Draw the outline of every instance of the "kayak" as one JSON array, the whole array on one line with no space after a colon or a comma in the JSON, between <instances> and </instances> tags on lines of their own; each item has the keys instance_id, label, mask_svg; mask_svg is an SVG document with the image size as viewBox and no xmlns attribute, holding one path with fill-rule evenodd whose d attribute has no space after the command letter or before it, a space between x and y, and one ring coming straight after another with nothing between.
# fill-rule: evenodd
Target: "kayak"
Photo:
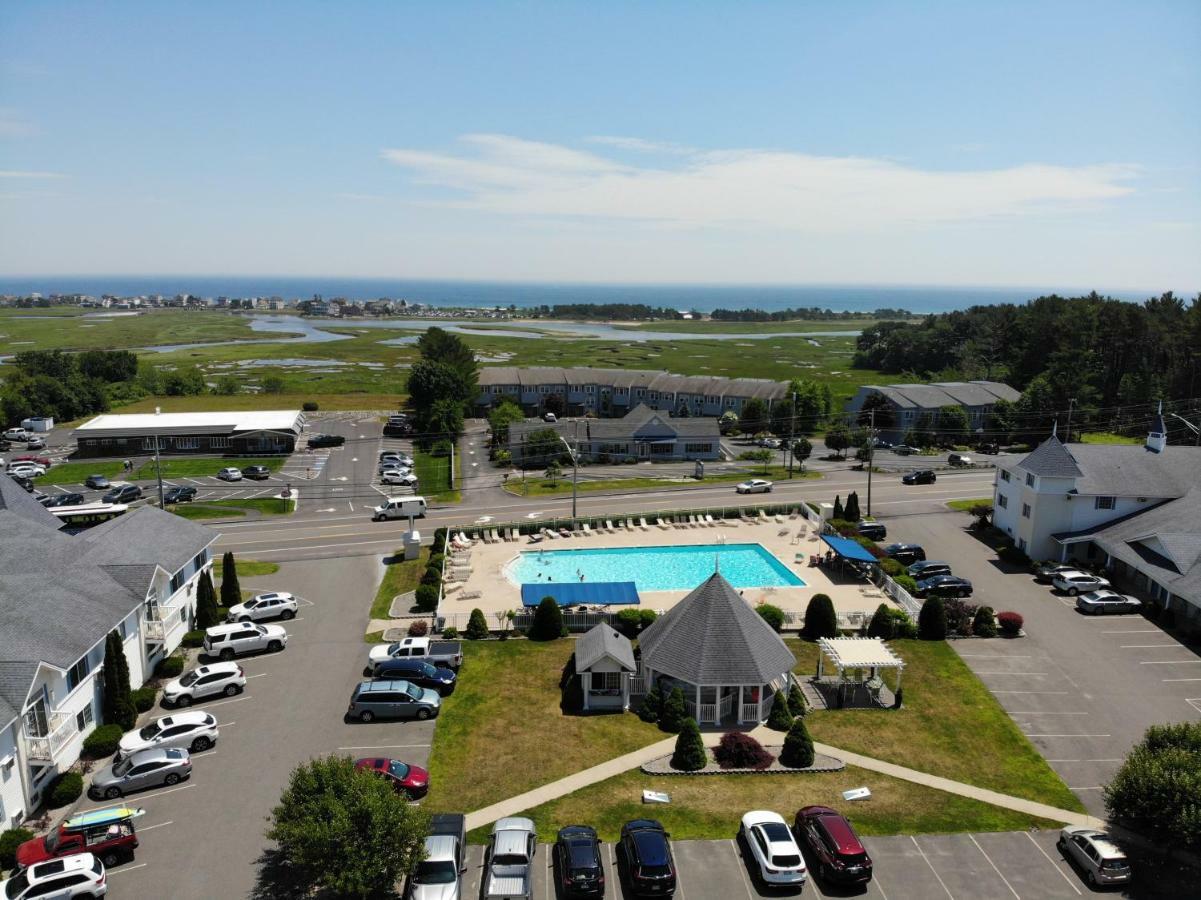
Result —
<instances>
[{"instance_id":1,"label":"kayak","mask_svg":"<svg viewBox=\"0 0 1201 900\"><path fill-rule=\"evenodd\" d=\"M144 815L144 808L111 807L80 813L67 819L63 824L63 829L74 830L106 825L131 819Z\"/></svg>"}]
</instances>

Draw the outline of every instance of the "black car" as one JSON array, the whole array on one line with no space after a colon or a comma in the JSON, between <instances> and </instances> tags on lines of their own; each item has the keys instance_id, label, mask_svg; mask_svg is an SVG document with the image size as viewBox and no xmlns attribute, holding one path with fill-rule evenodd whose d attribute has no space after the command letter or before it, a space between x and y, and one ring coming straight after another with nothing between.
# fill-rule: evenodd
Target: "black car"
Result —
<instances>
[{"instance_id":1,"label":"black car","mask_svg":"<svg viewBox=\"0 0 1201 900\"><path fill-rule=\"evenodd\" d=\"M563 897L602 897L605 892L605 880L601 860L599 842L596 831L589 826L571 825L559 830L554 848L553 865L557 868Z\"/></svg>"},{"instance_id":2,"label":"black car","mask_svg":"<svg viewBox=\"0 0 1201 900\"><path fill-rule=\"evenodd\" d=\"M164 504L176 504L193 500L197 494L197 489L189 486L175 486L166 491L164 498Z\"/></svg>"},{"instance_id":3,"label":"black car","mask_svg":"<svg viewBox=\"0 0 1201 900\"><path fill-rule=\"evenodd\" d=\"M938 575L953 575L950 564L940 561L921 560L910 564L907 569L908 575L916 580L931 578Z\"/></svg>"},{"instance_id":4,"label":"black car","mask_svg":"<svg viewBox=\"0 0 1201 900\"><path fill-rule=\"evenodd\" d=\"M11 450L11 442L5 439L0 438L0 452L6 452Z\"/></svg>"},{"instance_id":5,"label":"black car","mask_svg":"<svg viewBox=\"0 0 1201 900\"><path fill-rule=\"evenodd\" d=\"M636 819L622 825L619 849L619 861L623 863L630 892L637 896L670 896L674 894L677 877L668 834L657 820Z\"/></svg>"},{"instance_id":6,"label":"black car","mask_svg":"<svg viewBox=\"0 0 1201 900\"><path fill-rule=\"evenodd\" d=\"M966 597L971 595L973 590L971 582L963 577L946 574L941 574L925 578L916 582L918 596L945 596Z\"/></svg>"},{"instance_id":7,"label":"black car","mask_svg":"<svg viewBox=\"0 0 1201 900\"><path fill-rule=\"evenodd\" d=\"M920 452L918 448L903 444L899 444L892 447L892 452L899 455L909 455Z\"/></svg>"},{"instance_id":8,"label":"black car","mask_svg":"<svg viewBox=\"0 0 1201 900\"><path fill-rule=\"evenodd\" d=\"M856 527L859 535L878 541L885 539L887 535L887 529L882 523L874 522L860 521Z\"/></svg>"},{"instance_id":9,"label":"black car","mask_svg":"<svg viewBox=\"0 0 1201 900\"><path fill-rule=\"evenodd\" d=\"M345 436L325 434L314 434L308 438L308 448L315 448L342 446L346 441Z\"/></svg>"},{"instance_id":10,"label":"black car","mask_svg":"<svg viewBox=\"0 0 1201 900\"><path fill-rule=\"evenodd\" d=\"M262 465L252 465L240 469L244 478L254 480L267 480L270 476L270 469Z\"/></svg>"},{"instance_id":11,"label":"black car","mask_svg":"<svg viewBox=\"0 0 1201 900\"><path fill-rule=\"evenodd\" d=\"M936 481L936 473L932 470L919 470L904 475L901 482L906 485L917 485L934 484Z\"/></svg>"},{"instance_id":12,"label":"black car","mask_svg":"<svg viewBox=\"0 0 1201 900\"><path fill-rule=\"evenodd\" d=\"M142 490L139 486L130 484L123 485L114 487L102 496L102 502L112 504L123 504L132 502L142 497Z\"/></svg>"},{"instance_id":13,"label":"black car","mask_svg":"<svg viewBox=\"0 0 1201 900\"><path fill-rule=\"evenodd\" d=\"M110 488L110 484L108 480L105 476L97 474L88 475L84 483L86 488L97 490L106 490Z\"/></svg>"},{"instance_id":14,"label":"black car","mask_svg":"<svg viewBox=\"0 0 1201 900\"><path fill-rule=\"evenodd\" d=\"M83 494L75 492L48 496L41 501L43 506L50 508L73 506L80 505L86 502Z\"/></svg>"},{"instance_id":15,"label":"black car","mask_svg":"<svg viewBox=\"0 0 1201 900\"><path fill-rule=\"evenodd\" d=\"M893 543L883 548L886 555L905 565L926 559L924 550L920 545L900 543Z\"/></svg>"},{"instance_id":16,"label":"black car","mask_svg":"<svg viewBox=\"0 0 1201 900\"><path fill-rule=\"evenodd\" d=\"M978 446L977 451L982 454L992 455L996 455L1000 453L1000 445L994 442L984 442Z\"/></svg>"},{"instance_id":17,"label":"black car","mask_svg":"<svg viewBox=\"0 0 1201 900\"><path fill-rule=\"evenodd\" d=\"M385 660L376 664L372 673L375 678L387 680L401 680L410 682L420 687L436 690L441 696L453 693L457 676L452 670L433 665L421 659L403 658Z\"/></svg>"}]
</instances>

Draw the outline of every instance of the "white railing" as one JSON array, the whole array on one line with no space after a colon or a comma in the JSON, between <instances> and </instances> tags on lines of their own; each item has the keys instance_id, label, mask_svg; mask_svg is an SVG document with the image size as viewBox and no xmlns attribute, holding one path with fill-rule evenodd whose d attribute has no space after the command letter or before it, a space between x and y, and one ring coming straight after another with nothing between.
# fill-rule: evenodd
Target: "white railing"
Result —
<instances>
[{"instance_id":1,"label":"white railing","mask_svg":"<svg viewBox=\"0 0 1201 900\"><path fill-rule=\"evenodd\" d=\"M757 722L761 720L760 709L760 704L756 703L743 703L741 706L741 713L740 720L744 722Z\"/></svg>"},{"instance_id":2,"label":"white railing","mask_svg":"<svg viewBox=\"0 0 1201 900\"><path fill-rule=\"evenodd\" d=\"M736 697L732 694L728 694L721 698L718 705L718 715L719 719L723 719L730 714Z\"/></svg>"},{"instance_id":3,"label":"white railing","mask_svg":"<svg viewBox=\"0 0 1201 900\"><path fill-rule=\"evenodd\" d=\"M25 737L30 758L51 761L77 733L75 717L61 713L52 713L47 724L48 728L46 735L32 735L26 730Z\"/></svg>"},{"instance_id":4,"label":"white railing","mask_svg":"<svg viewBox=\"0 0 1201 900\"><path fill-rule=\"evenodd\" d=\"M700 710L700 717L699 722L711 723L717 721L717 704L702 703Z\"/></svg>"},{"instance_id":5,"label":"white railing","mask_svg":"<svg viewBox=\"0 0 1201 900\"><path fill-rule=\"evenodd\" d=\"M696 706L695 701L686 698L684 702L685 702L686 711L689 717L696 718Z\"/></svg>"},{"instance_id":6,"label":"white railing","mask_svg":"<svg viewBox=\"0 0 1201 900\"><path fill-rule=\"evenodd\" d=\"M908 591L901 587L890 577L882 574L883 582L881 587L915 622L920 612L921 603L912 596Z\"/></svg>"},{"instance_id":7,"label":"white railing","mask_svg":"<svg viewBox=\"0 0 1201 900\"><path fill-rule=\"evenodd\" d=\"M160 607L147 610L143 618L143 626L146 639L152 643L165 643L168 635L184 623L182 607Z\"/></svg>"},{"instance_id":8,"label":"white railing","mask_svg":"<svg viewBox=\"0 0 1201 900\"><path fill-rule=\"evenodd\" d=\"M646 676L629 675L629 693L632 695L645 695L646 691Z\"/></svg>"}]
</instances>

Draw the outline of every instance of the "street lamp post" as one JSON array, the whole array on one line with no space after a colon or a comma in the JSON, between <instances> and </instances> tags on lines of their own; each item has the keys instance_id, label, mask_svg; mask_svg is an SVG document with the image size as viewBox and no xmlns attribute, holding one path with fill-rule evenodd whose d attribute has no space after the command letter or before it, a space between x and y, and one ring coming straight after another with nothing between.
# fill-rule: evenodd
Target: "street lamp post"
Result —
<instances>
[{"instance_id":1,"label":"street lamp post","mask_svg":"<svg viewBox=\"0 0 1201 900\"><path fill-rule=\"evenodd\" d=\"M575 424L575 447L573 448L561 435L557 435L559 440L567 449L571 457L573 464L572 493L572 518L577 518L578 482L578 420Z\"/></svg>"}]
</instances>

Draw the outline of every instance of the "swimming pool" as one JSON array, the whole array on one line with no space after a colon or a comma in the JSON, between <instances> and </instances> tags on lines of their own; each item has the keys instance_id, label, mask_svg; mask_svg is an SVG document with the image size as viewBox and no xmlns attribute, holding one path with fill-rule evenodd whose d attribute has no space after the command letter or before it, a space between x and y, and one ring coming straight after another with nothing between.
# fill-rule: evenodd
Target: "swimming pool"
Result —
<instances>
[{"instance_id":1,"label":"swimming pool","mask_svg":"<svg viewBox=\"0 0 1201 900\"><path fill-rule=\"evenodd\" d=\"M639 591L691 590L707 579L719 567L721 573L735 588L805 586L804 582L759 543L564 550L536 550L523 552L506 566L505 574L514 584L579 582L581 573L586 582L634 581Z\"/></svg>"}]
</instances>

